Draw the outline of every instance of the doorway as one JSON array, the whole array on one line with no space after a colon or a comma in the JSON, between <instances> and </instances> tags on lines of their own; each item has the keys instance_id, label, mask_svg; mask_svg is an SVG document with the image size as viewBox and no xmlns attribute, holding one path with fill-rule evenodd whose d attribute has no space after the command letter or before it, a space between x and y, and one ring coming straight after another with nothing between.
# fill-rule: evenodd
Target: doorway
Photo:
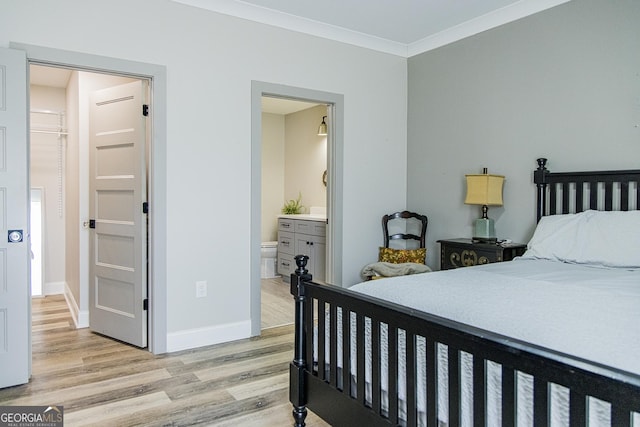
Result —
<instances>
[{"instance_id":1,"label":"doorway","mask_svg":"<svg viewBox=\"0 0 640 427\"><path fill-rule=\"evenodd\" d=\"M117 339L146 348L147 317L141 300L147 296L146 269L146 254L138 255L130 252L128 241L139 242L140 252L146 251L146 219L136 213L137 234L128 232L129 237L119 237L114 229L106 234L99 229L91 230L92 205L101 211L95 224L117 211L115 207L128 203L133 205L123 211L131 213L141 211L142 204L135 201L141 197L146 201L146 175L145 160L147 142L141 105L147 97L145 80L127 76L99 73L76 69L30 64L30 186L41 188L41 194L47 195L48 203L42 204L42 196L32 199L33 206L40 206L41 220L42 251L32 249L34 266L42 266L43 295L64 294L76 327L87 327ZM118 101L100 102L113 111L111 120L103 114L100 122L109 125L108 120L116 121L115 126L124 129L132 128L132 122L138 122L139 135L135 140L129 132L118 131L106 132L105 136L114 141L100 150L93 140L105 132L88 131L95 126L97 117L89 101L96 94L120 88L139 88L137 96L119 95ZM116 313L113 322L105 322L100 308L114 301L118 294L123 292L127 294L126 303L122 304L124 317L133 321L145 333L134 340L128 337L136 327L116 328L120 317ZM102 188L109 179L122 188L128 174L136 179L141 190L117 191L107 188L98 190L87 172L91 172L94 164L100 169L100 184ZM129 276L137 276L136 283L110 280L102 273L91 280L94 269L117 264L128 266L120 267L119 271L130 270ZM133 288L142 295L136 311L129 308ZM141 164L140 172L125 171L125 166L131 163ZM115 163L118 176L115 180L108 175ZM138 259L139 268L128 268L129 260ZM115 206L104 204L115 197L121 197ZM122 218L120 228L134 219ZM127 102L140 104L133 108L122 105ZM121 253L119 257L106 259L113 252ZM113 293L114 282L119 286L118 293ZM132 117L123 125L117 124L128 117ZM140 163L130 161L134 156L140 159ZM132 149L139 145L136 155ZM37 213L32 211L32 221Z\"/></svg>"},{"instance_id":2,"label":"doorway","mask_svg":"<svg viewBox=\"0 0 640 427\"><path fill-rule=\"evenodd\" d=\"M11 306L11 334L16 338L11 348L2 355L3 366L7 367L1 376L3 387L28 382L31 361L30 330L29 248L24 238L30 227L28 223L30 203L29 190L29 78L28 67L33 64L93 71L114 75L126 75L151 81L155 112L148 123L152 143L150 156L154 161L149 164L149 211L156 213L149 215L149 261L150 299L147 313L150 319L149 350L156 354L165 353L167 348L167 319L166 274L163 268L166 263L166 126L166 68L162 66L11 42L8 49L1 49L2 69L11 71L2 74L3 86L2 98L7 100L0 116L3 129L12 129L15 141L5 160L11 162L13 168L6 168L2 173L3 186L12 189L12 207L11 211L13 228L9 233L9 241L3 245L3 250L11 255L5 279L22 285L8 288L11 292L3 293L2 309ZM80 302L86 307L89 298L85 295Z\"/></svg>"},{"instance_id":3,"label":"doorway","mask_svg":"<svg viewBox=\"0 0 640 427\"><path fill-rule=\"evenodd\" d=\"M62 87L62 81L66 84L69 71L59 72L53 68L49 74L49 80L46 85L41 84L44 69L40 67L30 67L30 122L30 174L31 202L30 221L32 278L31 283L32 296L64 293L64 270L65 236L63 188L65 181L63 174L65 169L64 159L67 146L66 117L66 87Z\"/></svg>"},{"instance_id":4,"label":"doorway","mask_svg":"<svg viewBox=\"0 0 640 427\"><path fill-rule=\"evenodd\" d=\"M327 105L290 99L262 96L262 126L261 243L260 277L261 281L261 324L263 329L293 323L294 319L293 301L289 289L289 272L293 263L293 247L289 241L281 242L279 238L284 238L278 228L285 202L292 200L299 200L302 206L298 213L304 218L322 222L326 221L327 201L327 189L322 179L327 169L327 135L318 135L318 127L327 115ZM301 164L295 161L304 156L307 160L306 164ZM324 259L327 255L323 252L320 258ZM321 277L325 276L323 264Z\"/></svg>"},{"instance_id":5,"label":"doorway","mask_svg":"<svg viewBox=\"0 0 640 427\"><path fill-rule=\"evenodd\" d=\"M263 97L286 99L325 105L327 106L326 119L329 124L326 149L327 185L327 225L326 240L327 244L326 255L326 283L342 283L342 197L343 133L344 100L342 95L262 82L252 81L251 115L252 119L251 170L251 284L250 292L251 298L250 312L251 316L251 336L258 336L261 331L261 300L260 257L262 237L262 103Z\"/></svg>"}]
</instances>

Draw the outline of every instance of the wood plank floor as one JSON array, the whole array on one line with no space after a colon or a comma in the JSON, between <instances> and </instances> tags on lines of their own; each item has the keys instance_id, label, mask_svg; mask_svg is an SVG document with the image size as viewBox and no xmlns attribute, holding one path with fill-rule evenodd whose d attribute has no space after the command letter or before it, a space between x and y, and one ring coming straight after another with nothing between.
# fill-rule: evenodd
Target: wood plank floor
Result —
<instances>
[{"instance_id":1,"label":"wood plank floor","mask_svg":"<svg viewBox=\"0 0 640 427\"><path fill-rule=\"evenodd\" d=\"M270 279L261 279L261 325L262 329L290 324L294 323L294 301L290 291L290 284L285 282L279 277Z\"/></svg>"},{"instance_id":2,"label":"wood plank floor","mask_svg":"<svg viewBox=\"0 0 640 427\"><path fill-rule=\"evenodd\" d=\"M0 389L0 405L64 405L65 426L186 426L190 425L213 426L292 426L291 407L288 401L288 365L293 355L293 325L287 325L264 330L262 336L218 345L157 356L148 352L93 333L86 329L75 330L63 296L50 296L33 300L33 361L32 378L29 384ZM326 423L310 412L306 424L312 427L327 427Z\"/></svg>"}]
</instances>

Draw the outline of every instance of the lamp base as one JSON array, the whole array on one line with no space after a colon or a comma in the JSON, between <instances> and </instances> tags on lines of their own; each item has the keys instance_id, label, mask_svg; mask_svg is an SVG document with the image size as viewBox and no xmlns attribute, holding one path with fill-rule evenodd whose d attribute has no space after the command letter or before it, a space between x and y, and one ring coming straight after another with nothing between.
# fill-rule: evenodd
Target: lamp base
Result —
<instances>
[{"instance_id":1,"label":"lamp base","mask_svg":"<svg viewBox=\"0 0 640 427\"><path fill-rule=\"evenodd\" d=\"M474 221L474 227L473 240L484 242L496 242L497 240L495 232L494 221L490 218L479 218Z\"/></svg>"}]
</instances>

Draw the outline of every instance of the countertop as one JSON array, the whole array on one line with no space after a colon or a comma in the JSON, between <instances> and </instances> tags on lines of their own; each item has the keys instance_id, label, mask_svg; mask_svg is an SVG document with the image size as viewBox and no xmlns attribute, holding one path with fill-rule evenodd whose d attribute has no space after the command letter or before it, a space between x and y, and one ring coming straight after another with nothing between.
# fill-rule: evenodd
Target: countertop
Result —
<instances>
[{"instance_id":1,"label":"countertop","mask_svg":"<svg viewBox=\"0 0 640 427\"><path fill-rule=\"evenodd\" d=\"M277 217L280 218L287 218L303 220L316 221L320 221L325 222L327 218L326 215L320 214L282 214Z\"/></svg>"}]
</instances>

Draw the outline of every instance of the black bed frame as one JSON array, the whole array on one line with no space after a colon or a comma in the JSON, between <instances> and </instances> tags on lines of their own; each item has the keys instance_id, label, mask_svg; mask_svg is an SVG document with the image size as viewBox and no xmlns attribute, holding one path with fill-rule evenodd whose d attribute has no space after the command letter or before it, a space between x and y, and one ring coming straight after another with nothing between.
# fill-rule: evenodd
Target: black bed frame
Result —
<instances>
[{"instance_id":1,"label":"black bed frame","mask_svg":"<svg viewBox=\"0 0 640 427\"><path fill-rule=\"evenodd\" d=\"M295 302L295 355L290 367L290 400L293 406L294 427L304 426L308 408L334 426L388 426L401 424L397 399L388 398L388 410L383 410L381 394L380 326L386 323L388 334L388 396L396 396L398 389L397 335L404 330L406 347L406 426L417 425L417 365L426 367L426 409L427 427L437 427L437 376L436 355L437 343L448 346L448 376L449 426L456 427L460 424L460 351L473 355L473 419L476 426L486 426L486 384L487 360L502 365L502 426L514 426L516 417L516 392L508 393L504 390L514 390L517 371L533 376L533 414L535 426L548 426L549 383L562 385L570 390L570 426L585 426L587 422L587 404L589 396L611 403L611 426L632 426L632 412L640 413L640 373L625 372L533 345L331 285L313 282L305 267L308 257L299 254L296 258L297 270L291 277L291 289ZM537 218L547 215L581 211L585 209L618 210L640 209L640 170L564 173L551 173L546 168L546 159L538 159L538 168L534 172L534 181L538 188ZM371 321L371 379L372 395L370 401L365 400L365 318ZM337 343L337 336L349 337L351 325L347 313L356 313L356 381L351 378L351 343L348 338ZM426 343L426 358L418 360L416 347L418 337ZM324 359L326 349L332 361L337 360L338 351L342 352L342 369ZM331 338L327 349L322 338L314 345L314 328L320 338L328 331ZM342 321L338 323L338 308L342 310ZM324 312L329 311L327 322Z\"/></svg>"}]
</instances>

